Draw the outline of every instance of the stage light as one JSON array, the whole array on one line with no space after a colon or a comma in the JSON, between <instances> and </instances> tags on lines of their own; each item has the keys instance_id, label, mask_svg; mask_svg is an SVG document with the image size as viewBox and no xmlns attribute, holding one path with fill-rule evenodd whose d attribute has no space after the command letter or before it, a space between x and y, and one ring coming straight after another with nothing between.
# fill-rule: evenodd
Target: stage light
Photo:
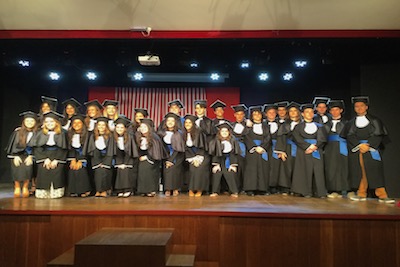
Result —
<instances>
[{"instance_id":1,"label":"stage light","mask_svg":"<svg viewBox=\"0 0 400 267\"><path fill-rule=\"evenodd\" d=\"M294 77L292 73L288 72L286 73L282 76L283 80L288 81L292 80Z\"/></svg>"},{"instance_id":2,"label":"stage light","mask_svg":"<svg viewBox=\"0 0 400 267\"><path fill-rule=\"evenodd\" d=\"M50 72L49 76L51 80L54 80L55 81L60 79L62 77L56 72Z\"/></svg>"},{"instance_id":3,"label":"stage light","mask_svg":"<svg viewBox=\"0 0 400 267\"><path fill-rule=\"evenodd\" d=\"M308 63L307 61L303 60L297 60L299 61L295 61L294 63L297 68L304 68Z\"/></svg>"},{"instance_id":4,"label":"stage light","mask_svg":"<svg viewBox=\"0 0 400 267\"><path fill-rule=\"evenodd\" d=\"M248 69L250 67L250 63L246 61L244 61L240 64L240 68L244 69Z\"/></svg>"},{"instance_id":5,"label":"stage light","mask_svg":"<svg viewBox=\"0 0 400 267\"><path fill-rule=\"evenodd\" d=\"M92 72L88 72L86 75L86 77L90 80L95 80L97 77L96 73Z\"/></svg>"},{"instance_id":6,"label":"stage light","mask_svg":"<svg viewBox=\"0 0 400 267\"><path fill-rule=\"evenodd\" d=\"M19 60L18 63L20 65L23 67L29 67L30 66L30 62L27 60Z\"/></svg>"},{"instance_id":7,"label":"stage light","mask_svg":"<svg viewBox=\"0 0 400 267\"><path fill-rule=\"evenodd\" d=\"M190 65L191 68L197 68L199 64L196 62L191 62Z\"/></svg>"},{"instance_id":8,"label":"stage light","mask_svg":"<svg viewBox=\"0 0 400 267\"><path fill-rule=\"evenodd\" d=\"M268 73L263 72L265 73L260 73L258 77L260 81L265 81L269 79L269 77Z\"/></svg>"},{"instance_id":9,"label":"stage light","mask_svg":"<svg viewBox=\"0 0 400 267\"><path fill-rule=\"evenodd\" d=\"M141 73L135 73L133 76L134 80L135 80L139 81L143 79L143 74Z\"/></svg>"},{"instance_id":10,"label":"stage light","mask_svg":"<svg viewBox=\"0 0 400 267\"><path fill-rule=\"evenodd\" d=\"M210 76L210 78L214 81L215 81L219 80L220 76L218 73L212 73Z\"/></svg>"}]
</instances>

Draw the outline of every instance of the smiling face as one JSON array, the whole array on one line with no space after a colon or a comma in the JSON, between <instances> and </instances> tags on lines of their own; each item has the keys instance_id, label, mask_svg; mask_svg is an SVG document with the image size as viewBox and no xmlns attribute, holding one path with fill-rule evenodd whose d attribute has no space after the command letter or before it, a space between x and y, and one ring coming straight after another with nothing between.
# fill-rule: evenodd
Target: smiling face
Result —
<instances>
[{"instance_id":1,"label":"smiling face","mask_svg":"<svg viewBox=\"0 0 400 267\"><path fill-rule=\"evenodd\" d=\"M300 118L300 112L297 108L293 107L289 109L289 116L290 120L294 121L298 121Z\"/></svg>"},{"instance_id":2,"label":"smiling face","mask_svg":"<svg viewBox=\"0 0 400 267\"><path fill-rule=\"evenodd\" d=\"M180 112L181 110L179 106L175 104L171 104L169 107L169 112L179 115L180 115Z\"/></svg>"},{"instance_id":3,"label":"smiling face","mask_svg":"<svg viewBox=\"0 0 400 267\"><path fill-rule=\"evenodd\" d=\"M56 123L55 119L54 119L50 117L46 117L44 121L44 124L47 129L51 131L55 129L56 125Z\"/></svg>"},{"instance_id":4,"label":"smiling face","mask_svg":"<svg viewBox=\"0 0 400 267\"><path fill-rule=\"evenodd\" d=\"M205 116L206 112L206 108L198 104L195 107L195 114L199 117Z\"/></svg>"},{"instance_id":5,"label":"smiling face","mask_svg":"<svg viewBox=\"0 0 400 267\"><path fill-rule=\"evenodd\" d=\"M33 129L36 124L36 120L33 118L28 117L24 119L23 122L24 126L28 129Z\"/></svg>"},{"instance_id":6,"label":"smiling face","mask_svg":"<svg viewBox=\"0 0 400 267\"><path fill-rule=\"evenodd\" d=\"M193 127L193 123L190 119L186 119L184 123L184 126L187 131L191 131L191 130Z\"/></svg>"},{"instance_id":7,"label":"smiling face","mask_svg":"<svg viewBox=\"0 0 400 267\"><path fill-rule=\"evenodd\" d=\"M302 115L304 119L306 122L310 122L313 121L314 115L314 110L311 108L306 108L302 113Z\"/></svg>"},{"instance_id":8,"label":"smiling face","mask_svg":"<svg viewBox=\"0 0 400 267\"><path fill-rule=\"evenodd\" d=\"M165 124L168 130L173 130L176 124L176 122L174 118L172 117L168 117L165 122Z\"/></svg>"},{"instance_id":9,"label":"smiling face","mask_svg":"<svg viewBox=\"0 0 400 267\"><path fill-rule=\"evenodd\" d=\"M326 114L327 110L327 105L324 103L320 103L316 106L316 110L318 114L322 115Z\"/></svg>"},{"instance_id":10,"label":"smiling face","mask_svg":"<svg viewBox=\"0 0 400 267\"><path fill-rule=\"evenodd\" d=\"M277 113L276 109L270 108L272 109L268 109L265 114L266 114L266 116L269 122L270 121L274 121L276 118Z\"/></svg>"},{"instance_id":11,"label":"smiling face","mask_svg":"<svg viewBox=\"0 0 400 267\"><path fill-rule=\"evenodd\" d=\"M138 129L139 129L139 131L143 134L147 134L149 131L149 126L145 123L141 123Z\"/></svg>"},{"instance_id":12,"label":"smiling face","mask_svg":"<svg viewBox=\"0 0 400 267\"><path fill-rule=\"evenodd\" d=\"M139 124L140 124L141 120L142 119L146 117L140 112L136 112L135 115L135 122Z\"/></svg>"},{"instance_id":13,"label":"smiling face","mask_svg":"<svg viewBox=\"0 0 400 267\"><path fill-rule=\"evenodd\" d=\"M98 130L100 135L105 134L106 132L107 127L107 123L103 121L98 121L96 125L96 126Z\"/></svg>"},{"instance_id":14,"label":"smiling face","mask_svg":"<svg viewBox=\"0 0 400 267\"><path fill-rule=\"evenodd\" d=\"M93 106L88 106L87 109L87 115L91 118L95 118L97 115L99 111L97 107L92 105Z\"/></svg>"},{"instance_id":15,"label":"smiling face","mask_svg":"<svg viewBox=\"0 0 400 267\"><path fill-rule=\"evenodd\" d=\"M51 111L51 108L49 104L45 102L43 102L41 106L41 110L43 114L48 112Z\"/></svg>"},{"instance_id":16,"label":"smiling face","mask_svg":"<svg viewBox=\"0 0 400 267\"><path fill-rule=\"evenodd\" d=\"M354 105L354 109L356 113L358 116L362 116L367 114L368 107L369 106L365 104L367 103L361 102L356 102Z\"/></svg>"},{"instance_id":17,"label":"smiling face","mask_svg":"<svg viewBox=\"0 0 400 267\"><path fill-rule=\"evenodd\" d=\"M243 111L238 111L234 113L234 116L237 122L241 122L244 121L245 117L245 112Z\"/></svg>"},{"instance_id":18,"label":"smiling face","mask_svg":"<svg viewBox=\"0 0 400 267\"><path fill-rule=\"evenodd\" d=\"M220 129L220 136L224 139L228 139L229 135L230 137L230 132L228 128L224 127Z\"/></svg>"},{"instance_id":19,"label":"smiling face","mask_svg":"<svg viewBox=\"0 0 400 267\"><path fill-rule=\"evenodd\" d=\"M73 120L72 124L72 128L73 128L75 132L80 133L82 132L83 127L83 123L80 119L76 119L74 120Z\"/></svg>"},{"instance_id":20,"label":"smiling face","mask_svg":"<svg viewBox=\"0 0 400 267\"><path fill-rule=\"evenodd\" d=\"M256 110L257 111L253 111L251 116L252 116L253 121L256 123L261 123L262 121L262 113L260 111Z\"/></svg>"},{"instance_id":21,"label":"smiling face","mask_svg":"<svg viewBox=\"0 0 400 267\"><path fill-rule=\"evenodd\" d=\"M221 119L223 119L224 115L224 108L220 107L218 107L214 110L214 114L216 115L216 118Z\"/></svg>"},{"instance_id":22,"label":"smiling face","mask_svg":"<svg viewBox=\"0 0 400 267\"><path fill-rule=\"evenodd\" d=\"M116 106L112 105L107 105L106 108L106 113L109 119L110 118L114 118L114 117L116 114L117 110Z\"/></svg>"},{"instance_id":23,"label":"smiling face","mask_svg":"<svg viewBox=\"0 0 400 267\"><path fill-rule=\"evenodd\" d=\"M340 118L343 111L344 110L338 107L333 107L331 108L330 108L329 112L332 116L333 120L334 119Z\"/></svg>"},{"instance_id":24,"label":"smiling face","mask_svg":"<svg viewBox=\"0 0 400 267\"><path fill-rule=\"evenodd\" d=\"M115 128L116 133L120 136L124 135L125 131L126 133L126 128L124 124L120 123L118 123Z\"/></svg>"},{"instance_id":25,"label":"smiling face","mask_svg":"<svg viewBox=\"0 0 400 267\"><path fill-rule=\"evenodd\" d=\"M76 115L76 110L74 106L70 104L67 104L65 108L65 113L67 114L68 118L72 117L75 113Z\"/></svg>"},{"instance_id":26,"label":"smiling face","mask_svg":"<svg viewBox=\"0 0 400 267\"><path fill-rule=\"evenodd\" d=\"M287 109L284 107L278 107L277 113L280 119L281 118L285 118L287 114Z\"/></svg>"}]
</instances>

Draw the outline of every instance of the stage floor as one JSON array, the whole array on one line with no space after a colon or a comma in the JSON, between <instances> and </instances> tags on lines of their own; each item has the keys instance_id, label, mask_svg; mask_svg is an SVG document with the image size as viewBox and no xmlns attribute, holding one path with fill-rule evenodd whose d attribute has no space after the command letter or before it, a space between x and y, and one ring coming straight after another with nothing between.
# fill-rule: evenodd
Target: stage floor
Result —
<instances>
[{"instance_id":1,"label":"stage floor","mask_svg":"<svg viewBox=\"0 0 400 267\"><path fill-rule=\"evenodd\" d=\"M14 198L12 184L0 184L0 214L39 215L48 215L52 214L63 215L97 215L101 214L114 215L189 215L250 217L295 218L350 219L369 219L400 220L400 207L396 206L399 200L396 198L396 204L386 204L380 203L375 199L369 199L364 202L351 201L347 198L339 199L323 199L276 195L251 197L244 195L235 198L225 195L212 198L207 195L200 197L190 197L186 194L181 194L177 197L166 197L162 194L152 197L132 196L128 198L107 197L103 198L90 197L86 198L64 197L60 199L37 199L32 196L28 198Z\"/></svg>"}]
</instances>

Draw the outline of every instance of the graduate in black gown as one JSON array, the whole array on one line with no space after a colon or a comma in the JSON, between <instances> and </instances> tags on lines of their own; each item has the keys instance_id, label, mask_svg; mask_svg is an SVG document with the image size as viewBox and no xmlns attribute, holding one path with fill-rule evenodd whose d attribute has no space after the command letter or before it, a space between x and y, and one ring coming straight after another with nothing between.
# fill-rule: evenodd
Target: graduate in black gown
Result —
<instances>
[{"instance_id":1,"label":"graduate in black gown","mask_svg":"<svg viewBox=\"0 0 400 267\"><path fill-rule=\"evenodd\" d=\"M289 102L287 101L282 101L274 103L277 107L277 115L278 115L277 119L280 124L282 124L287 120L289 116L288 115L288 111L287 106L288 108Z\"/></svg>"},{"instance_id":2,"label":"graduate in black gown","mask_svg":"<svg viewBox=\"0 0 400 267\"><path fill-rule=\"evenodd\" d=\"M67 137L66 131L62 129L60 120L64 116L54 111L51 111L43 114L43 125L41 129L35 136L33 141L34 153L37 165L37 179L35 195L38 198L60 198L64 195L65 187L65 167L68 150Z\"/></svg>"},{"instance_id":3,"label":"graduate in black gown","mask_svg":"<svg viewBox=\"0 0 400 267\"><path fill-rule=\"evenodd\" d=\"M95 187L96 192L95 195L97 197L107 197L111 193L112 187L113 165L113 159L116 153L116 144L112 134L108 127L108 123L109 119L105 117L98 117L92 134L90 135L87 153L91 158L91 167L93 171Z\"/></svg>"},{"instance_id":4,"label":"graduate in black gown","mask_svg":"<svg viewBox=\"0 0 400 267\"><path fill-rule=\"evenodd\" d=\"M135 159L137 159L139 155L135 139L133 135L128 132L128 127L131 123L130 120L122 116L120 116L115 122L114 138L117 145L116 147L115 166L114 166L117 170L116 176L115 187L114 187L118 192L118 197L129 197L133 193L134 183L134 169Z\"/></svg>"},{"instance_id":5,"label":"graduate in black gown","mask_svg":"<svg viewBox=\"0 0 400 267\"><path fill-rule=\"evenodd\" d=\"M328 102L329 112L332 119L327 122L324 126L328 134L328 141L324 148L324 161L326 181L326 185L328 192L328 198L339 198L349 190L348 161L348 152L346 139L342 138L340 135L344 134L345 130L345 126L347 122L342 115L344 111L344 104L343 100L331 100Z\"/></svg>"},{"instance_id":6,"label":"graduate in black gown","mask_svg":"<svg viewBox=\"0 0 400 267\"><path fill-rule=\"evenodd\" d=\"M232 128L232 133L235 137L238 143L240 150L238 160L238 171L236 177L236 183L240 193L243 189L244 169L245 168L246 146L244 140L244 136L248 133L249 129L247 125L246 113L248 109L245 104L239 104L231 107L234 111L235 120L232 124L233 130Z\"/></svg>"},{"instance_id":7,"label":"graduate in black gown","mask_svg":"<svg viewBox=\"0 0 400 267\"><path fill-rule=\"evenodd\" d=\"M278 107L274 104L265 104L263 110L266 119L265 120L269 127L270 132L271 136L272 146L268 153L270 164L270 179L269 181L270 191L272 194L279 193L278 183L281 163L281 161L279 158L278 153L274 152L276 150L277 138L278 130L281 124L278 122L277 115L277 111Z\"/></svg>"},{"instance_id":8,"label":"graduate in black gown","mask_svg":"<svg viewBox=\"0 0 400 267\"><path fill-rule=\"evenodd\" d=\"M84 104L86 107L86 114L85 123L87 127L89 132L92 132L94 129L96 122L96 120L97 118L102 116L102 112L101 111L103 107L102 106L98 100L97 99L95 100L89 101L84 103Z\"/></svg>"},{"instance_id":9,"label":"graduate in black gown","mask_svg":"<svg viewBox=\"0 0 400 267\"><path fill-rule=\"evenodd\" d=\"M232 134L232 125L227 122L218 125L217 127L218 131L216 136L210 143L209 152L212 156L212 179L211 192L210 197L216 197L220 191L221 187L222 177L226 182L227 186L231 196L237 198L239 192L236 183L236 179L238 163L239 150L239 146L235 138Z\"/></svg>"},{"instance_id":10,"label":"graduate in black gown","mask_svg":"<svg viewBox=\"0 0 400 267\"><path fill-rule=\"evenodd\" d=\"M182 130L184 121L184 119L185 118L181 117L181 110L184 109L184 105L181 101L180 99L175 99L169 102L168 103L168 112L176 114L179 118L179 119L177 122L178 129ZM165 123L165 119L163 119L160 123L157 129L157 131L158 131L164 127Z\"/></svg>"},{"instance_id":11,"label":"graduate in black gown","mask_svg":"<svg viewBox=\"0 0 400 267\"><path fill-rule=\"evenodd\" d=\"M326 97L314 97L312 104L314 105L315 109L314 121L318 123L323 124L327 123L330 119L330 115L328 113L328 103L330 100L330 98Z\"/></svg>"},{"instance_id":12,"label":"graduate in black gown","mask_svg":"<svg viewBox=\"0 0 400 267\"><path fill-rule=\"evenodd\" d=\"M194 102L195 110L195 114L197 118L195 122L198 128L206 135L207 141L207 142L211 141L211 140L213 136L213 129L212 120L206 116L207 106L207 101L205 100L195 100Z\"/></svg>"},{"instance_id":13,"label":"graduate in black gown","mask_svg":"<svg viewBox=\"0 0 400 267\"><path fill-rule=\"evenodd\" d=\"M208 153L208 144L206 141L206 135L195 123L198 118L195 116L189 114L185 116L183 135L185 143L185 150L186 172L185 176L189 177L189 196L194 196L198 197L202 196L203 192L207 192L209 187L210 167L210 157Z\"/></svg>"},{"instance_id":14,"label":"graduate in black gown","mask_svg":"<svg viewBox=\"0 0 400 267\"><path fill-rule=\"evenodd\" d=\"M72 98L71 98L62 102L62 103L64 107L63 113L64 117L61 121L63 129L67 131L70 128L71 124L71 117L79 113L79 108L81 105L76 99Z\"/></svg>"},{"instance_id":15,"label":"graduate in black gown","mask_svg":"<svg viewBox=\"0 0 400 267\"><path fill-rule=\"evenodd\" d=\"M296 125L301 122L300 106L301 105L295 102L291 102L287 107L288 111L288 119L279 127L277 135L277 143L274 151L282 161L279 174L278 182L279 190L283 196L289 194L292 183L292 179L294 164L296 157L297 150L297 146L293 139L292 133Z\"/></svg>"},{"instance_id":16,"label":"graduate in black gown","mask_svg":"<svg viewBox=\"0 0 400 267\"><path fill-rule=\"evenodd\" d=\"M71 196L75 196L86 197L90 195L92 188L88 172L88 164L86 152L89 139L89 134L86 126L84 122L85 116L77 114L70 118L71 126L68 131L68 154L67 161L69 162L68 177L68 191Z\"/></svg>"},{"instance_id":17,"label":"graduate in black gown","mask_svg":"<svg viewBox=\"0 0 400 267\"><path fill-rule=\"evenodd\" d=\"M119 102L115 100L112 100L107 99L102 102L103 109L103 116L109 119L108 124L109 129L112 133L114 131L115 127L115 121L119 116L118 108L119 104Z\"/></svg>"},{"instance_id":18,"label":"graduate in black gown","mask_svg":"<svg viewBox=\"0 0 400 267\"><path fill-rule=\"evenodd\" d=\"M216 134L218 130L216 127L217 126L229 121L224 118L224 113L226 105L225 103L219 100L217 100L211 104L210 107L213 108L215 116L215 117L212 121L212 134L214 135Z\"/></svg>"},{"instance_id":19,"label":"graduate in black gown","mask_svg":"<svg viewBox=\"0 0 400 267\"><path fill-rule=\"evenodd\" d=\"M381 155L384 145L388 142L388 132L380 119L368 113L369 105L369 97L364 96L352 97L352 101L357 116L349 122L347 136L347 140L349 151L349 167L351 183L351 187L358 188L356 196L349 198L354 201L365 201L367 196L367 189L375 189L375 194L381 203L385 203L390 204L396 201L388 197L385 186L382 158Z\"/></svg>"},{"instance_id":20,"label":"graduate in black gown","mask_svg":"<svg viewBox=\"0 0 400 267\"><path fill-rule=\"evenodd\" d=\"M29 197L29 182L33 175L34 160L33 156L32 141L37 129L37 114L31 111L27 111L18 115L22 118L21 126L15 129L11 135L6 149L7 156L11 161L11 173L14 184L14 197ZM22 190L20 189L22 184Z\"/></svg>"},{"instance_id":21,"label":"graduate in black gown","mask_svg":"<svg viewBox=\"0 0 400 267\"><path fill-rule=\"evenodd\" d=\"M160 171L161 161L169 156L159 136L154 131L154 122L150 119L146 118L141 120L141 123L135 135L137 145L138 145L139 158L138 171L137 191L143 195L143 196L154 197L159 189L159 180L161 175Z\"/></svg>"},{"instance_id":22,"label":"graduate in black gown","mask_svg":"<svg viewBox=\"0 0 400 267\"><path fill-rule=\"evenodd\" d=\"M162 165L164 188L165 192L165 196L170 196L172 191L173 196L177 196L182 187L183 183L184 166L183 166L185 154L185 145L182 133L182 131L178 129L178 121L180 121L180 117L174 113L170 113L166 114L164 118L165 122L164 126L158 131L158 134L161 138L164 144L165 149L168 151L168 158L164 160Z\"/></svg>"},{"instance_id":23,"label":"graduate in black gown","mask_svg":"<svg viewBox=\"0 0 400 267\"><path fill-rule=\"evenodd\" d=\"M248 133L245 135L244 140L247 150L245 164L243 189L249 196L253 196L256 194L269 195L270 164L268 154L268 152L271 148L271 136L268 125L267 123L263 122L262 106L254 106L249 108L249 117L253 123L253 124Z\"/></svg>"},{"instance_id":24,"label":"graduate in black gown","mask_svg":"<svg viewBox=\"0 0 400 267\"><path fill-rule=\"evenodd\" d=\"M296 194L307 197L313 196L322 198L326 197L327 193L325 182L323 152L323 148L327 141L327 136L326 129L320 124L313 121L314 113L314 104L305 104L301 106L302 115L304 121L295 126L292 134L294 140L297 145L297 151L293 174L292 186L291 190Z\"/></svg>"}]
</instances>

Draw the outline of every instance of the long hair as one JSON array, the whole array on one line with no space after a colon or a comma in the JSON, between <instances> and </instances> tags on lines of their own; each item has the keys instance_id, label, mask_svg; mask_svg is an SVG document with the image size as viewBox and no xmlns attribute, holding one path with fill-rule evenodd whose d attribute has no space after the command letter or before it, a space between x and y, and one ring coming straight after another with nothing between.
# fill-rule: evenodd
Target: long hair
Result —
<instances>
[{"instance_id":1,"label":"long hair","mask_svg":"<svg viewBox=\"0 0 400 267\"><path fill-rule=\"evenodd\" d=\"M187 131L187 129L183 127L183 136L185 143L187 140L187 133L190 133L191 137L191 139L194 141L195 140L197 135L199 134L199 130L196 124L194 123L193 122L193 126L190 131Z\"/></svg>"},{"instance_id":2,"label":"long hair","mask_svg":"<svg viewBox=\"0 0 400 267\"><path fill-rule=\"evenodd\" d=\"M60 134L62 131L62 129L60 121L56 120L55 121L56 125L53 131L57 134ZM49 130L46 126L44 122L43 124L42 128L42 132L46 135L48 134Z\"/></svg>"},{"instance_id":3,"label":"long hair","mask_svg":"<svg viewBox=\"0 0 400 267\"><path fill-rule=\"evenodd\" d=\"M123 135L124 144L126 141L127 143L128 137L128 130L127 127ZM113 133L115 141L117 142L119 137L120 137L115 130L114 133Z\"/></svg>"},{"instance_id":4,"label":"long hair","mask_svg":"<svg viewBox=\"0 0 400 267\"><path fill-rule=\"evenodd\" d=\"M178 131L179 127L178 129L178 123L176 119L174 117L175 122L174 129L173 127L173 132L174 132ZM165 122L162 126L162 131L168 131L168 129L166 125L166 120L168 119L165 119Z\"/></svg>"},{"instance_id":5,"label":"long hair","mask_svg":"<svg viewBox=\"0 0 400 267\"><path fill-rule=\"evenodd\" d=\"M113 118L110 118L108 114L107 113L107 108L104 108L103 111L103 116L107 118L111 119L115 121L117 118L118 120L119 114L119 110L116 106L116 112Z\"/></svg>"},{"instance_id":6,"label":"long hair","mask_svg":"<svg viewBox=\"0 0 400 267\"><path fill-rule=\"evenodd\" d=\"M102 135L106 141L107 140L109 140L107 139L111 136L111 132L108 127L108 124L106 124L106 129L104 135ZM97 124L93 131L94 136L95 140L98 140L99 136L101 136L97 127Z\"/></svg>"},{"instance_id":7,"label":"long hair","mask_svg":"<svg viewBox=\"0 0 400 267\"><path fill-rule=\"evenodd\" d=\"M88 132L86 125L83 122L82 131L81 133L77 133L74 128L73 130L72 124L68 132L68 136L69 144L72 144L72 139L74 134L79 134L80 136L80 143L83 144L85 142Z\"/></svg>"},{"instance_id":8,"label":"long hair","mask_svg":"<svg viewBox=\"0 0 400 267\"><path fill-rule=\"evenodd\" d=\"M68 105L70 105L74 108L74 113L71 117L74 115L75 115L79 112L78 111L77 107L74 106L70 104L69 104L65 105L63 112L64 118L61 119L61 123L62 125L66 125L67 124L69 119L70 119L69 115L66 113L66 109Z\"/></svg>"},{"instance_id":9,"label":"long hair","mask_svg":"<svg viewBox=\"0 0 400 267\"><path fill-rule=\"evenodd\" d=\"M140 147L141 141L141 137L143 137L147 138L148 146L151 147L153 143L153 137L154 131L152 127L146 124L148 126L149 130L147 134L145 135L144 135L138 130L135 135L136 137L136 142L138 146L139 147Z\"/></svg>"},{"instance_id":10,"label":"long hair","mask_svg":"<svg viewBox=\"0 0 400 267\"><path fill-rule=\"evenodd\" d=\"M36 132L37 128L37 121L32 129L28 129L25 125L24 122L25 118L22 123L21 128L19 130L19 141L18 143L20 147L26 147L26 142L27 136L29 132Z\"/></svg>"},{"instance_id":11,"label":"long hair","mask_svg":"<svg viewBox=\"0 0 400 267\"><path fill-rule=\"evenodd\" d=\"M96 106L94 105L90 105L92 106L88 106L88 108L93 106L94 108L95 106L96 111L96 115L92 118L88 116L87 111L86 112L85 124L88 128L90 124L90 119L95 119L102 116L101 110Z\"/></svg>"},{"instance_id":12,"label":"long hair","mask_svg":"<svg viewBox=\"0 0 400 267\"><path fill-rule=\"evenodd\" d=\"M228 137L224 138L222 137L220 133L221 131L220 129L217 134L217 137L219 141L223 141L225 140L229 141L231 138L232 134L230 130L229 131L228 129L229 133Z\"/></svg>"}]
</instances>

